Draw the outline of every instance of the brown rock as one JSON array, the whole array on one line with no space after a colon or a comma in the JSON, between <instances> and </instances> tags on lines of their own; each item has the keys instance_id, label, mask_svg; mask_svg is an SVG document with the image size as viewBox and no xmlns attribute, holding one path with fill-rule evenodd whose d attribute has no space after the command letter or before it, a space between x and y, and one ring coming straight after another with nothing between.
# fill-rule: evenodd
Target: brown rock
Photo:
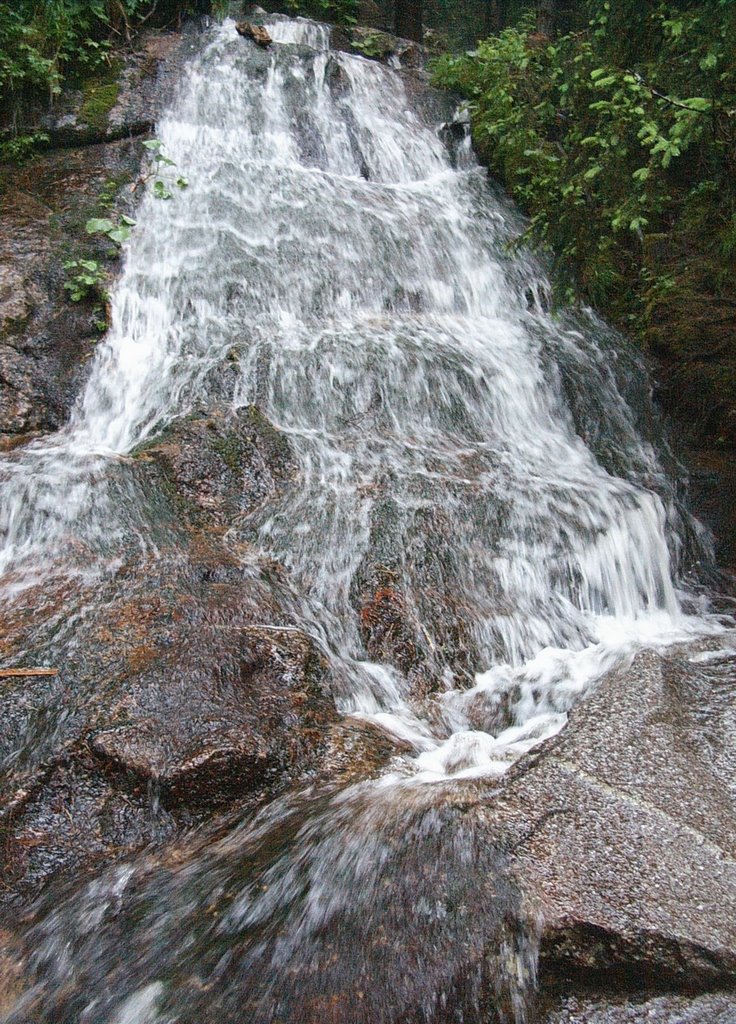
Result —
<instances>
[{"instance_id":1,"label":"brown rock","mask_svg":"<svg viewBox=\"0 0 736 1024\"><path fill-rule=\"evenodd\" d=\"M238 34L253 41L259 46L265 48L271 45L272 40L269 34L265 28L248 22L240 22L236 24L236 30Z\"/></svg>"},{"instance_id":2,"label":"brown rock","mask_svg":"<svg viewBox=\"0 0 736 1024\"><path fill-rule=\"evenodd\" d=\"M0 1015L5 1016L15 1004L23 990L24 958L15 937L7 930L0 928Z\"/></svg>"}]
</instances>

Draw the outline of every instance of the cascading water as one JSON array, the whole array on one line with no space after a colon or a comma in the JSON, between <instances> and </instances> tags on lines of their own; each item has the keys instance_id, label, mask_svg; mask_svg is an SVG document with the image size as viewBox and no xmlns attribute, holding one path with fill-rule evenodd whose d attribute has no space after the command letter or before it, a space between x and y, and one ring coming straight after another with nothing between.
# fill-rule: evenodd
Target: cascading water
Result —
<instances>
[{"instance_id":1,"label":"cascading water","mask_svg":"<svg viewBox=\"0 0 736 1024\"><path fill-rule=\"evenodd\" d=\"M492 194L465 141L451 157L430 115L416 113L398 73L362 59L329 51L327 28L284 18L269 26L277 44L266 54L244 43L226 21L192 64L157 137L191 186L168 203L146 196L113 299L113 325L67 427L4 460L0 527L6 598L22 603L27 588L52 573L65 573L93 588L131 545L156 544L124 459L136 445L206 401L219 366L237 359L233 409L254 402L289 440L300 465L299 490L272 502L250 540L287 568L293 584L295 624L309 632L340 667L340 711L373 721L413 748L387 775L338 795L315 792L274 806L164 883L147 863L114 870L52 912L37 929L38 965L51 976L11 1018L118 1023L240 1019L242 997L251 1021L300 1020L292 965L340 958L324 931L357 889L372 894L404 864L385 853L442 816L441 798L420 782L501 774L515 758L561 728L571 705L640 643L663 644L718 624L683 614L673 578L681 540L670 486L623 393L627 360L593 316L546 313L544 276L528 257L508 255L505 245L514 232L513 214ZM428 715L395 665L370 663L363 649L353 587L377 549L416 621L444 691ZM397 957L395 1007L360 994L352 1020L391 1021L429 993L401 982L402 973L425 969ZM444 606L477 677L471 689L445 650ZM84 992L61 1010L55 998L73 976ZM461 857L479 871L490 855L468 841ZM448 939L434 921L434 956L442 961ZM533 973L533 954L514 952L527 982ZM519 1022L525 1015L522 995L505 995ZM596 397L569 399L569 379ZM246 879L242 860L257 864ZM73 956L62 948L73 933Z\"/></svg>"}]
</instances>

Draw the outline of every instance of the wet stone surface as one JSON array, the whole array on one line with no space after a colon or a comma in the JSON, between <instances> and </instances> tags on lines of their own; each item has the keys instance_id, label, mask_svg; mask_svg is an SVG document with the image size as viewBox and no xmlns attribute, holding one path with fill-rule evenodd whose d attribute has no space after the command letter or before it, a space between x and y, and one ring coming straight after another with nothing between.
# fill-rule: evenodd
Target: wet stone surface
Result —
<instances>
[{"instance_id":1,"label":"wet stone surface","mask_svg":"<svg viewBox=\"0 0 736 1024\"><path fill-rule=\"evenodd\" d=\"M119 255L113 243L86 234L85 223L89 217L113 217L134 212L136 197L131 191L139 175L144 150L135 138L152 130L155 117L171 90L178 68L197 38L174 33L166 36L152 34L140 41L139 50L117 60L106 82L88 82L83 89L64 92L51 112L39 112L37 129L48 134L52 150L39 154L22 167L0 166L0 448L13 446L29 435L56 429L64 422L85 378L85 364L101 337L99 324L105 322L104 295L93 290L83 301L73 304L63 286L70 277L62 264L75 259L94 260L111 279L118 273Z\"/></svg>"},{"instance_id":2,"label":"wet stone surface","mask_svg":"<svg viewBox=\"0 0 736 1024\"><path fill-rule=\"evenodd\" d=\"M111 269L115 266L100 249L84 232L84 221L97 211L98 198L109 182L116 189L136 175L141 156L134 143L124 142L42 155L25 168L0 173L0 254L0 378L2 382L0 401L0 444L7 446L28 433L57 429L65 419L84 378L84 366L101 335L94 322L105 316L99 299L72 304L63 288L66 278L63 263L74 258L100 259Z\"/></svg>"},{"instance_id":3,"label":"wet stone surface","mask_svg":"<svg viewBox=\"0 0 736 1024\"><path fill-rule=\"evenodd\" d=\"M305 482L295 450L258 408L231 409L235 359L227 364L198 408L128 454L92 468L94 505L111 537L62 536L63 559L5 610L2 663L55 665L58 676L0 680L5 726L1 741L0 863L5 921L24 913L18 936L0 930L0 1011L14 1024L69 1024L174 1019L184 1024L461 1024L574 1024L682 1024L701 1019L726 1024L733 1002L720 992L736 982L736 754L736 685L731 637L639 656L572 712L567 730L519 762L503 780L454 781L431 786L406 780L413 749L370 722L340 719L336 702L338 666L329 664L287 568L249 545L273 504L283 507ZM53 114L52 137L70 149L48 154L20 172L2 203L0 310L5 332L0 354L4 388L3 442L7 447L62 423L84 374L93 308L63 304L59 265L109 181L131 184L141 157L136 142L112 139L151 127L155 70L180 44L160 38L114 83L98 82ZM428 498L409 512L377 500L348 595L363 656L402 672L415 705L436 693L448 674L467 684L480 656L466 621L498 613L490 584L487 607L457 583L486 571L453 563L458 523L469 521L492 550L506 515L487 497L445 486L463 514L454 519ZM227 41L257 80L268 75L272 58L248 40ZM385 314L395 305L408 320L422 312L422 296L408 285L386 291ZM294 144L308 158L298 74L282 94L299 115ZM427 111L442 106L412 71L406 89ZM508 708L471 723L496 732L510 722ZM470 482L498 467L468 458L461 467ZM336 97L347 87L332 56L326 79ZM96 557L100 576L90 585L83 570ZM314 56L303 46L293 50L305 67ZM390 61L398 52L391 40L379 56Z\"/></svg>"},{"instance_id":4,"label":"wet stone surface","mask_svg":"<svg viewBox=\"0 0 736 1024\"><path fill-rule=\"evenodd\" d=\"M284 436L278 432L254 405L234 412L222 407L214 407L205 415L194 415L176 422L160 436L135 450L132 455L143 463L152 462L162 469L168 483L175 489L183 514L200 523L231 525L240 517L248 516L268 499L280 493L297 474L297 464Z\"/></svg>"},{"instance_id":5,"label":"wet stone surface","mask_svg":"<svg viewBox=\"0 0 736 1024\"><path fill-rule=\"evenodd\" d=\"M29 648L36 663L60 665L57 676L0 679L6 722L0 758L3 768L2 847L7 883L0 897L28 900L52 878L165 841L212 815L260 799L315 768L327 747L336 718L325 659L312 640L293 624L284 569L226 533L294 480L295 465L287 442L254 407L235 414L214 406L209 413L180 420L117 467L118 501L143 496L159 542L155 550L129 552L123 564L111 569L105 588L90 595L64 576L40 584L8 609L1 651L6 664L27 664ZM333 771L345 770L346 737L332 748Z\"/></svg>"},{"instance_id":6,"label":"wet stone surface","mask_svg":"<svg viewBox=\"0 0 736 1024\"><path fill-rule=\"evenodd\" d=\"M564 1000L564 1006L550 1013L544 1024L732 1024L736 1018L736 993L722 993L691 998L680 996L666 996L649 999L632 997L615 1002L601 1001L594 998L582 999L575 997Z\"/></svg>"},{"instance_id":7,"label":"wet stone surface","mask_svg":"<svg viewBox=\"0 0 736 1024\"><path fill-rule=\"evenodd\" d=\"M544 921L541 944L541 984L574 988L595 977L604 988L709 988L732 983L736 975L736 865L733 847L736 819L733 789L733 749L736 678L734 654L719 654L719 639L694 648L678 648L662 656L652 652L639 654L632 666L609 677L595 694L571 713L568 729L512 769L490 821L502 821L514 834L514 874Z\"/></svg>"}]
</instances>

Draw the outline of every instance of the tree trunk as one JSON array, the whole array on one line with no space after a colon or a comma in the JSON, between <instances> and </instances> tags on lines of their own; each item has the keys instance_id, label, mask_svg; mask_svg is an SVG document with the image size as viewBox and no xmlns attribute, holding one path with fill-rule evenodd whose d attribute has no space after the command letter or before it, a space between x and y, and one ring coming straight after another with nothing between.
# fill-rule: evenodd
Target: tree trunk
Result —
<instances>
[{"instance_id":1,"label":"tree trunk","mask_svg":"<svg viewBox=\"0 0 736 1024\"><path fill-rule=\"evenodd\" d=\"M538 0L537 4L536 25L536 33L551 39L554 36L556 23L555 11L556 5L556 0Z\"/></svg>"},{"instance_id":2,"label":"tree trunk","mask_svg":"<svg viewBox=\"0 0 736 1024\"><path fill-rule=\"evenodd\" d=\"M402 38L413 40L421 43L423 39L422 8L422 0L397 0L395 14L395 33Z\"/></svg>"},{"instance_id":3,"label":"tree trunk","mask_svg":"<svg viewBox=\"0 0 736 1024\"><path fill-rule=\"evenodd\" d=\"M487 16L487 32L493 34L498 34L506 27L508 20L508 0L489 0Z\"/></svg>"}]
</instances>

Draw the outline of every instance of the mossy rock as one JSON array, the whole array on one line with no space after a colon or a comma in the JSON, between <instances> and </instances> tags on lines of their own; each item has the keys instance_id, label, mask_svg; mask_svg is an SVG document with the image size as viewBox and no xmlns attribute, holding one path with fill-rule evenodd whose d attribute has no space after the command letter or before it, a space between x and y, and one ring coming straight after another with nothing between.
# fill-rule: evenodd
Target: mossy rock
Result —
<instances>
[{"instance_id":1,"label":"mossy rock","mask_svg":"<svg viewBox=\"0 0 736 1024\"><path fill-rule=\"evenodd\" d=\"M235 413L217 406L206 415L196 414L175 421L161 434L133 449L132 458L155 462L164 473L163 490L185 520L195 525L215 524L226 526L252 513L265 502L279 494L296 474L297 466L287 440L256 407L250 406Z\"/></svg>"},{"instance_id":2,"label":"mossy rock","mask_svg":"<svg viewBox=\"0 0 736 1024\"><path fill-rule=\"evenodd\" d=\"M94 81L86 84L83 91L84 99L79 111L80 120L100 133L104 133L108 125L109 115L118 100L120 89L119 81L107 82Z\"/></svg>"},{"instance_id":3,"label":"mossy rock","mask_svg":"<svg viewBox=\"0 0 736 1024\"><path fill-rule=\"evenodd\" d=\"M661 398L669 411L685 424L691 441L736 446L736 334L733 329L736 295L733 279L724 273L724 260L702 235L702 224L699 233L692 230L649 236L645 241L644 256L649 285L643 294L643 340L660 364Z\"/></svg>"}]
</instances>

